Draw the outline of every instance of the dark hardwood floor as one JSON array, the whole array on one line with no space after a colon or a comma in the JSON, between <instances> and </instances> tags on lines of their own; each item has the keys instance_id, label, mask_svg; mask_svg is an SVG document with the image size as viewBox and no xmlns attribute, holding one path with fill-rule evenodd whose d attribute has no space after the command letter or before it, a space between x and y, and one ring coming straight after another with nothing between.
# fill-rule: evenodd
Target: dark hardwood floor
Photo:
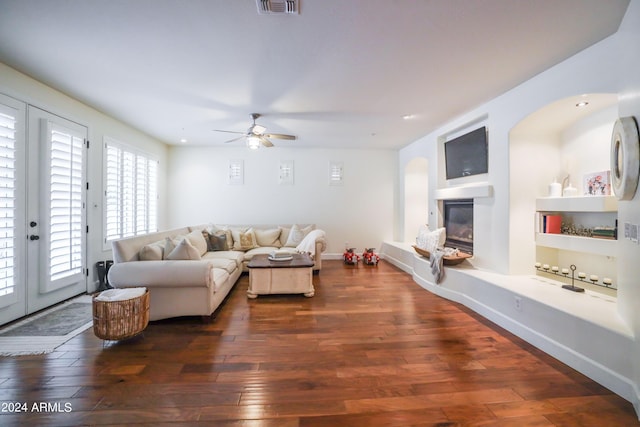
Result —
<instances>
[{"instance_id":1,"label":"dark hardwood floor","mask_svg":"<svg viewBox=\"0 0 640 427\"><path fill-rule=\"evenodd\" d=\"M248 277L243 275L212 323L205 324L197 317L152 322L140 338L104 344L89 329L49 355L0 358L0 402L46 402L51 413L0 414L0 425L59 426L112 425L295 426L629 426L640 425L631 404L592 381L461 306L432 295L413 282L410 276L382 261L379 266L345 266L339 261L326 261L319 276L314 276L316 296L261 296L254 300L246 299Z\"/></svg>"}]
</instances>

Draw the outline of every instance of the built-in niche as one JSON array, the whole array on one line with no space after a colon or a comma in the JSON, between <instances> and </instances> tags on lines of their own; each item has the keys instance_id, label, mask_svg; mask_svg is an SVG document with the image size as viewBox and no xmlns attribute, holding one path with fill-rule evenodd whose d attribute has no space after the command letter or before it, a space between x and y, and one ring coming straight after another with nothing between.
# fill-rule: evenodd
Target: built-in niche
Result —
<instances>
[{"instance_id":1,"label":"built-in niche","mask_svg":"<svg viewBox=\"0 0 640 427\"><path fill-rule=\"evenodd\" d=\"M588 190L584 181L587 174L609 170L611 132L618 115L616 94L589 94L565 98L550 104L531 114L515 126L509 134L509 237L510 273L515 274L536 274L546 278L563 281L562 275L553 276L535 268L536 263L549 265L549 270L555 266L560 271L574 265L588 277L609 278L615 283L617 274L615 242L602 242L595 240L565 239L564 235L541 235L539 224L540 214L561 214L567 217L573 217L578 227L596 224L604 215L608 223L615 220L615 212L603 213L592 207L591 200L583 201ZM577 190L576 198L559 197L566 202L558 204L550 195L551 185L554 181L565 187L571 186ZM590 286L587 282L587 289L608 294L616 293L598 286Z\"/></svg>"},{"instance_id":2,"label":"built-in niche","mask_svg":"<svg viewBox=\"0 0 640 427\"><path fill-rule=\"evenodd\" d=\"M414 158L405 165L404 176L404 241L408 243L414 243L420 226L427 224L429 220L428 215L429 208L428 173L428 162L426 158Z\"/></svg>"}]
</instances>

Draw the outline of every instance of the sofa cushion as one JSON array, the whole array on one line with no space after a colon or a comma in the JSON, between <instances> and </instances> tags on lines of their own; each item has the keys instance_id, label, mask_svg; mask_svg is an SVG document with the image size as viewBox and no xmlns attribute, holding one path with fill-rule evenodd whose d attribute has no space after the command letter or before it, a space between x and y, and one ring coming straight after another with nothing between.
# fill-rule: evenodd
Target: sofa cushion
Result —
<instances>
[{"instance_id":1,"label":"sofa cushion","mask_svg":"<svg viewBox=\"0 0 640 427\"><path fill-rule=\"evenodd\" d=\"M193 246L186 237L181 239L176 247L167 255L166 260L197 260L202 259L198 249Z\"/></svg>"},{"instance_id":2,"label":"sofa cushion","mask_svg":"<svg viewBox=\"0 0 640 427\"><path fill-rule=\"evenodd\" d=\"M281 228L274 228L265 230L259 229L254 229L256 239L258 246L265 247L281 247L280 237L281 233Z\"/></svg>"},{"instance_id":3,"label":"sofa cushion","mask_svg":"<svg viewBox=\"0 0 640 427\"><path fill-rule=\"evenodd\" d=\"M239 250L244 251L258 247L255 234L253 228L250 228L246 230L240 229L231 229L232 234L234 243L233 246L233 250Z\"/></svg>"},{"instance_id":4,"label":"sofa cushion","mask_svg":"<svg viewBox=\"0 0 640 427\"><path fill-rule=\"evenodd\" d=\"M164 241L153 242L142 247L139 252L139 259L142 261L149 261L162 260L164 256L164 245L165 247Z\"/></svg>"},{"instance_id":5,"label":"sofa cushion","mask_svg":"<svg viewBox=\"0 0 640 427\"><path fill-rule=\"evenodd\" d=\"M204 237L201 231L195 230L184 236L194 248L198 251L200 256L207 252L208 247L207 242Z\"/></svg>"},{"instance_id":6,"label":"sofa cushion","mask_svg":"<svg viewBox=\"0 0 640 427\"><path fill-rule=\"evenodd\" d=\"M213 259L224 259L231 260L236 263L236 265L241 269L245 253L240 251L217 251L215 252L209 252L204 255L203 258L208 260Z\"/></svg>"},{"instance_id":7,"label":"sofa cushion","mask_svg":"<svg viewBox=\"0 0 640 427\"><path fill-rule=\"evenodd\" d=\"M211 263L214 268L220 268L226 271L231 274L238 269L238 265L236 261L231 259L221 258L212 258L208 252L202 259L206 260Z\"/></svg>"}]
</instances>

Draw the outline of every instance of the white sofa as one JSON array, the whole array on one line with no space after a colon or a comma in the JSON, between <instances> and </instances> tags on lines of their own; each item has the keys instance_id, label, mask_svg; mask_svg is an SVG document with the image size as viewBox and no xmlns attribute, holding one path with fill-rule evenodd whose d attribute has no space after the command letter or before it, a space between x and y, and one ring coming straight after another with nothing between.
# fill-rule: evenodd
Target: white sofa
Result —
<instances>
[{"instance_id":1,"label":"white sofa","mask_svg":"<svg viewBox=\"0 0 640 427\"><path fill-rule=\"evenodd\" d=\"M314 270L319 271L322 265L321 254L327 247L323 230L316 230L314 225L220 225L202 224L116 240L112 242L113 264L108 273L109 284L117 288L145 286L150 291L150 320L157 320L171 317L199 315L209 317L224 300L243 271L248 271L247 263L256 254L267 254L276 249L294 252L309 252L314 259Z\"/></svg>"}]
</instances>

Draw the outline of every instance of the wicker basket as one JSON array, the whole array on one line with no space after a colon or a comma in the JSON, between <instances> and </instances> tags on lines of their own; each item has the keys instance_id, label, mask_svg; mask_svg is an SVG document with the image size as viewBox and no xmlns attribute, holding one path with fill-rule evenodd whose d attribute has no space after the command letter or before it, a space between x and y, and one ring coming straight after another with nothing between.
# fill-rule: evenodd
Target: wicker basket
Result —
<instances>
[{"instance_id":1,"label":"wicker basket","mask_svg":"<svg viewBox=\"0 0 640 427\"><path fill-rule=\"evenodd\" d=\"M96 300L96 296L93 297L93 326L94 334L99 338L106 340L121 340L129 338L139 334L147 327L149 320L149 291L147 290L141 296L121 301L102 301Z\"/></svg>"}]
</instances>

